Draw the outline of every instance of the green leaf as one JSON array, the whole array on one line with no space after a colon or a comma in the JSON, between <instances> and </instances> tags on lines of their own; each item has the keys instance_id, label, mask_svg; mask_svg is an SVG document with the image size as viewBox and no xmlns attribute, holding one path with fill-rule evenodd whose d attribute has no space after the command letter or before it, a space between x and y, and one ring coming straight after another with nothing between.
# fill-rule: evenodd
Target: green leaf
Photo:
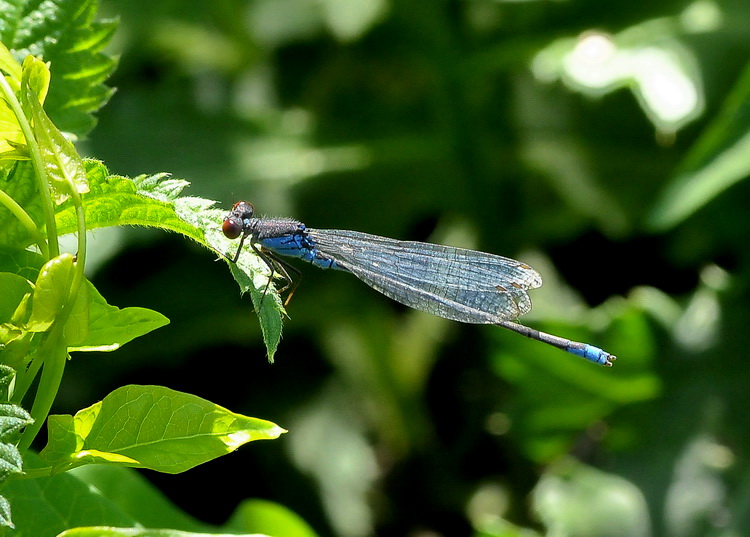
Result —
<instances>
[{"instance_id":1,"label":"green leaf","mask_svg":"<svg viewBox=\"0 0 750 537\"><path fill-rule=\"evenodd\" d=\"M112 90L103 85L104 80L112 73L117 61L101 52L113 35L116 25L114 21L94 21L98 3L90 0L59 0L47 2L38 2L31 0L16 0L5 3L0 11L0 39L14 52L17 60L24 60L28 54L39 56L51 63L55 78L47 102L47 112L61 130L83 136L96 125L92 113L99 109L111 96Z\"/></svg>"},{"instance_id":2,"label":"green leaf","mask_svg":"<svg viewBox=\"0 0 750 537\"><path fill-rule=\"evenodd\" d=\"M16 370L8 365L4 364L0 364L0 399L6 401L10 399L9 395L10 387L16 375Z\"/></svg>"},{"instance_id":3,"label":"green leaf","mask_svg":"<svg viewBox=\"0 0 750 537\"><path fill-rule=\"evenodd\" d=\"M59 471L84 464L101 463L147 468L166 473L179 473L232 451L249 441L276 438L285 430L270 422L236 414L198 397L157 386L143 386L131 385L117 389L98 403L78 412L75 416L63 415L50 416L48 420L49 441L41 455Z\"/></svg>"},{"instance_id":4,"label":"green leaf","mask_svg":"<svg viewBox=\"0 0 750 537\"><path fill-rule=\"evenodd\" d=\"M57 537L244 537L265 537L261 534L236 534L202 533L186 532L168 529L151 529L129 528L97 527L84 527L80 528L75 528L62 533Z\"/></svg>"},{"instance_id":5,"label":"green leaf","mask_svg":"<svg viewBox=\"0 0 750 537\"><path fill-rule=\"evenodd\" d=\"M723 108L692 148L675 175L670 181L655 205L649 218L649 227L654 230L664 231L678 224L690 216L736 183L750 176L750 104L750 63L748 63L741 77L724 103Z\"/></svg>"},{"instance_id":6,"label":"green leaf","mask_svg":"<svg viewBox=\"0 0 750 537\"><path fill-rule=\"evenodd\" d=\"M115 306L109 305L106 301L91 283L86 281L84 286L90 298L89 307L88 324L84 333L85 338L77 340L68 339L68 351L110 351L115 350L130 341L168 324L170 320L158 312L146 308L130 307L121 309Z\"/></svg>"},{"instance_id":7,"label":"green leaf","mask_svg":"<svg viewBox=\"0 0 750 537\"><path fill-rule=\"evenodd\" d=\"M25 139L15 114L12 109L8 104L4 92L0 92L0 132L0 161L10 155L14 155L9 158L19 158L16 148L21 145L25 144ZM2 42L0 42L0 74L7 74L6 80L11 87L15 92L20 87L21 73L21 66L12 55Z\"/></svg>"},{"instance_id":8,"label":"green leaf","mask_svg":"<svg viewBox=\"0 0 750 537\"><path fill-rule=\"evenodd\" d=\"M0 272L0 323L9 322L13 317L25 296L33 291L33 286L30 281L23 277L13 273L7 272Z\"/></svg>"},{"instance_id":9,"label":"green leaf","mask_svg":"<svg viewBox=\"0 0 750 537\"><path fill-rule=\"evenodd\" d=\"M230 265L231 272L243 293L250 293L252 302L258 316L269 361L273 363L275 353L282 336L284 310L281 299L275 289L267 287L268 275L268 269L259 257L251 253L243 253L235 264Z\"/></svg>"},{"instance_id":10,"label":"green leaf","mask_svg":"<svg viewBox=\"0 0 750 537\"><path fill-rule=\"evenodd\" d=\"M46 261L40 254L26 250L21 250L10 248L0 247L0 272L10 272L21 276L30 281L36 281L39 271Z\"/></svg>"},{"instance_id":11,"label":"green leaf","mask_svg":"<svg viewBox=\"0 0 750 537\"><path fill-rule=\"evenodd\" d=\"M186 531L205 531L207 526L199 522L180 509L174 504L152 483L140 472L134 469L125 467L108 465L88 465L73 469L68 474L76 477L94 488L107 498L111 503L135 519L144 527L168 527L174 529Z\"/></svg>"},{"instance_id":12,"label":"green leaf","mask_svg":"<svg viewBox=\"0 0 750 537\"><path fill-rule=\"evenodd\" d=\"M199 523L180 510L140 473L129 468L98 465L91 465L72 469L71 474L89 484L145 527L167 527L177 530L198 532L207 531L206 525ZM316 534L298 515L281 505L263 500L245 500L240 505L228 522L220 528L222 532L229 532L233 535L250 533L255 534L264 533L287 537L312 537Z\"/></svg>"},{"instance_id":13,"label":"green leaf","mask_svg":"<svg viewBox=\"0 0 750 537\"><path fill-rule=\"evenodd\" d=\"M90 322L90 312L91 298L88 291L93 287L88 281L84 279L74 299L72 308L68 317L65 322L64 331L64 338L66 346L69 347L79 342L84 341L88 334Z\"/></svg>"},{"instance_id":14,"label":"green leaf","mask_svg":"<svg viewBox=\"0 0 750 537\"><path fill-rule=\"evenodd\" d=\"M16 404L0 404L0 440L6 442L14 440L23 428L32 423L33 420L26 410Z\"/></svg>"},{"instance_id":15,"label":"green leaf","mask_svg":"<svg viewBox=\"0 0 750 537\"><path fill-rule=\"evenodd\" d=\"M13 56L4 43L0 41L0 71L16 81L20 81L22 69L20 64Z\"/></svg>"},{"instance_id":16,"label":"green leaf","mask_svg":"<svg viewBox=\"0 0 750 537\"><path fill-rule=\"evenodd\" d=\"M4 496L0 496L0 526L12 528L16 528L11 519L11 507L9 502Z\"/></svg>"},{"instance_id":17,"label":"green leaf","mask_svg":"<svg viewBox=\"0 0 750 537\"><path fill-rule=\"evenodd\" d=\"M21 76L21 90L27 89L30 95L33 95L35 100L41 104L44 104L49 89L51 74L46 64L32 56L27 56L23 62ZM31 116L30 110L26 107L24 110L26 117ZM22 92L21 97L22 103L25 97Z\"/></svg>"},{"instance_id":18,"label":"green leaf","mask_svg":"<svg viewBox=\"0 0 750 537\"><path fill-rule=\"evenodd\" d=\"M10 196L21 206L37 225L40 229L42 227L43 217L41 198L38 194L35 171L30 161L17 161L10 169L6 170L7 174L0 172L0 189ZM0 206L0 243L5 248L11 248L17 250L24 250L28 245L32 244L33 240L29 233L17 218L4 206Z\"/></svg>"},{"instance_id":19,"label":"green leaf","mask_svg":"<svg viewBox=\"0 0 750 537\"><path fill-rule=\"evenodd\" d=\"M190 238L203 243L202 231L190 225L176 214L173 203L152 195L146 190L139 190L138 182L121 176L109 175L105 166L98 161L86 160L84 164L90 191L82 196L88 229L113 226L135 225L151 227L178 232ZM60 234L70 233L76 231L77 221L72 201L61 205L56 214L56 220ZM163 173L157 177L164 177Z\"/></svg>"},{"instance_id":20,"label":"green leaf","mask_svg":"<svg viewBox=\"0 0 750 537\"><path fill-rule=\"evenodd\" d=\"M124 177L109 175L105 166L98 161L88 160L84 162L90 191L83 195L87 226L91 229L116 225L136 225L154 227L178 232L202 244L223 256L233 252L237 244L225 237L221 231L221 223L226 213L212 208L214 201L191 197L177 197L188 184L186 181L168 178L167 174L158 174L151 176L140 176L132 180ZM249 292L258 315L269 358L271 362L281 339L284 310L279 297L272 289L264 296L268 280L268 268L262 260L248 249L241 256L237 264L229 264L242 293ZM62 203L55 216L60 234L74 232L77 222L72 202Z\"/></svg>"},{"instance_id":21,"label":"green leaf","mask_svg":"<svg viewBox=\"0 0 750 537\"><path fill-rule=\"evenodd\" d=\"M532 495L533 506L544 525L557 535L585 535L605 537L640 537L651 534L648 507L640 490L630 482L618 476L606 473L584 465L571 458L565 458L549 468L541 478Z\"/></svg>"},{"instance_id":22,"label":"green leaf","mask_svg":"<svg viewBox=\"0 0 750 537\"><path fill-rule=\"evenodd\" d=\"M212 208L214 201L191 197L177 197L188 184L185 180L167 178L166 173L132 179L109 174L107 169L100 161L84 160L84 166L90 191L82 195L88 229L122 225L137 225L175 231L202 244L223 256L233 254L237 243L226 238L221 231L221 223L226 213ZM272 288L264 295L268 280L268 269L260 258L248 249L241 256L237 264L229 265L242 293L249 292L259 318L264 340L271 362L281 339L284 310L279 297ZM68 200L56 208L56 221L59 234L73 233L77 228L77 220L72 200ZM0 229L0 243L3 239L3 232L7 233L6 240L20 248L30 244L30 238L8 213L6 220L9 227ZM15 185L27 184L25 176L23 180L16 180ZM39 217L40 211L32 210L32 217ZM92 345L108 344L100 340ZM0 224L4 213L0 207ZM29 182L29 192L34 186Z\"/></svg>"},{"instance_id":23,"label":"green leaf","mask_svg":"<svg viewBox=\"0 0 750 537\"><path fill-rule=\"evenodd\" d=\"M16 533L11 535L42 537L54 537L65 530L73 527L99 525L124 526L134 526L137 522L120 510L93 488L67 473L35 479L13 479L3 488L3 493L12 506ZM25 457L26 469L39 468L40 462L33 453L27 453Z\"/></svg>"},{"instance_id":24,"label":"green leaf","mask_svg":"<svg viewBox=\"0 0 750 537\"><path fill-rule=\"evenodd\" d=\"M23 460L17 447L14 444L4 443L0 443L0 483L5 483L10 475L22 473L23 464ZM29 419L26 423L29 423L33 420Z\"/></svg>"},{"instance_id":25,"label":"green leaf","mask_svg":"<svg viewBox=\"0 0 750 537\"><path fill-rule=\"evenodd\" d=\"M183 190L191 184L188 181L170 178L169 174L163 173L152 175L143 175L136 177L133 182L140 193L163 201L176 201ZM213 205L213 201L205 200L209 205Z\"/></svg>"},{"instance_id":26,"label":"green leaf","mask_svg":"<svg viewBox=\"0 0 750 537\"><path fill-rule=\"evenodd\" d=\"M268 287L269 270L265 263L247 247L236 263L229 263L230 269L242 293L250 293L251 299L258 316L269 359L272 363L282 334L284 310L281 299L273 287ZM206 200L195 198L180 198L175 203L175 209L179 217L204 231L203 242L225 259L229 256L233 257L237 246L237 241L228 239L221 230L221 223L226 215L225 211L209 209L213 202L206 204Z\"/></svg>"},{"instance_id":27,"label":"green leaf","mask_svg":"<svg viewBox=\"0 0 750 537\"><path fill-rule=\"evenodd\" d=\"M49 76L48 69L44 63L32 57L28 57L24 62L21 95L24 108L30 110L33 121L33 134L40 148L44 169L51 187L54 201L59 204L66 200L73 191L80 193L88 192L89 188L86 181L86 176L82 161L72 143L66 139L58 128L49 118L43 108L38 93L39 89L34 82Z\"/></svg>"},{"instance_id":28,"label":"green leaf","mask_svg":"<svg viewBox=\"0 0 750 537\"><path fill-rule=\"evenodd\" d=\"M27 330L34 332L42 332L49 329L67 300L74 269L74 255L65 253L47 262L42 269L36 282L30 319L26 326Z\"/></svg>"},{"instance_id":29,"label":"green leaf","mask_svg":"<svg viewBox=\"0 0 750 537\"><path fill-rule=\"evenodd\" d=\"M65 338L69 351L111 351L140 336L168 324L169 320L159 313L145 308L134 307L121 309L108 303L89 281L85 281L77 297L65 328ZM26 279L11 273L0 273L0 323L9 320L23 297L34 289L31 317L22 329L33 332L46 331L55 320L67 298L67 293L74 268L73 255L64 254L47 263L39 273L35 290ZM21 336L20 327L12 334L13 325L0 325L0 342L8 342Z\"/></svg>"},{"instance_id":30,"label":"green leaf","mask_svg":"<svg viewBox=\"0 0 750 537\"><path fill-rule=\"evenodd\" d=\"M23 364L28 362L33 354L32 349L32 333L25 330L25 329L11 323L0 324L0 343L2 343L2 359L4 363L2 365L10 367L15 372ZM9 386L2 386L2 394L7 395ZM2 380L5 381L5 375Z\"/></svg>"},{"instance_id":31,"label":"green leaf","mask_svg":"<svg viewBox=\"0 0 750 537\"><path fill-rule=\"evenodd\" d=\"M258 533L288 537L313 537L317 535L305 521L295 513L287 508L277 503L259 499L244 500L229 520L225 528L233 530L256 534Z\"/></svg>"},{"instance_id":32,"label":"green leaf","mask_svg":"<svg viewBox=\"0 0 750 537\"><path fill-rule=\"evenodd\" d=\"M15 442L17 442L20 430L34 421L24 409L17 405L7 404L1 404L0 409L0 447L0 485L5 485L11 475L23 473L23 460ZM0 527L14 527L11 518L10 504L4 496L0 496Z\"/></svg>"},{"instance_id":33,"label":"green leaf","mask_svg":"<svg viewBox=\"0 0 750 537\"><path fill-rule=\"evenodd\" d=\"M474 521L476 530L471 537L545 537L540 533L528 528L517 526L501 518L497 517L493 514L485 517L483 520Z\"/></svg>"}]
</instances>

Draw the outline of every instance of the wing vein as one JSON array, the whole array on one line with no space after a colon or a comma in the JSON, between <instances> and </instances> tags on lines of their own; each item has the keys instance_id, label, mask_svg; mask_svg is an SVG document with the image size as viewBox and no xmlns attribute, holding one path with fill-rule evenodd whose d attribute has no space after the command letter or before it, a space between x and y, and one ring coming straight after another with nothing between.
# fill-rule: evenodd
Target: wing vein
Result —
<instances>
[{"instance_id":1,"label":"wing vein","mask_svg":"<svg viewBox=\"0 0 750 537\"><path fill-rule=\"evenodd\" d=\"M506 257L470 250L421 242L403 241L352 231L307 229L308 233L315 242L318 251L335 259L339 266L350 271L367 284L391 298L410 307L457 321L473 323L495 323L501 320L514 319L530 311L531 305L527 290L541 286L541 276L528 265Z\"/></svg>"}]
</instances>

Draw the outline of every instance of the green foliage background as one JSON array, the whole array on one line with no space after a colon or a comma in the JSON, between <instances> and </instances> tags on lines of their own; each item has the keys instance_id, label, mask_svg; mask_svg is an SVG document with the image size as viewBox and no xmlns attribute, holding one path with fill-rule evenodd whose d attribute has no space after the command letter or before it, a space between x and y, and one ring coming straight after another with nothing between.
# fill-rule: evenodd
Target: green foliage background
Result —
<instances>
[{"instance_id":1,"label":"green foliage background","mask_svg":"<svg viewBox=\"0 0 750 537\"><path fill-rule=\"evenodd\" d=\"M600 346L620 357L613 369L599 368L496 328L462 326L401 309L349 276L302 266L303 282L289 306L284 338L270 366L249 299L241 299L223 263L176 235L132 229L98 230L91 241L90 277L111 304L152 308L168 316L172 324L111 354L71 361L56 412L75 412L127 382L160 384L198 394L225 407L271 420L291 431L280 441L255 445L177 476L147 475L179 505L204 522L223 522L243 497L267 498L295 510L322 535L418 535L421 530L446 535L516 535L504 520L541 532L574 535L723 535L748 533L748 439L746 346L748 267L748 154L745 149L749 113L747 2L562 2L277 0L196 2L103 2L103 13L121 18L111 51L122 56L109 85L118 88L82 149L120 175L168 172L192 182L191 194L219 200L227 209L237 199L251 200L261 213L297 217L311 227L353 229L395 237L461 244L525 260L546 277L527 324ZM620 46L678 48L681 67L692 76L704 98L702 112L680 124L662 124L647 110L632 79L615 91L592 92L535 76L533 58L559 39L575 39L594 31L609 32Z\"/></svg>"}]
</instances>

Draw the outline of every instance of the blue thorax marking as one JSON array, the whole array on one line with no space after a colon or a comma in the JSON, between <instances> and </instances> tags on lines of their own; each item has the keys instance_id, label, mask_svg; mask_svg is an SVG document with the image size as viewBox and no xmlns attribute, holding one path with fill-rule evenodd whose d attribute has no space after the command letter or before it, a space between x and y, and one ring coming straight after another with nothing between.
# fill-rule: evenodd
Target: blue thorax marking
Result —
<instances>
[{"instance_id":1,"label":"blue thorax marking","mask_svg":"<svg viewBox=\"0 0 750 537\"><path fill-rule=\"evenodd\" d=\"M276 254L304 259L321 268L341 269L334 259L320 252L316 247L315 241L307 232L304 224L295 221L296 229L282 229L257 225L255 238L262 247Z\"/></svg>"}]
</instances>

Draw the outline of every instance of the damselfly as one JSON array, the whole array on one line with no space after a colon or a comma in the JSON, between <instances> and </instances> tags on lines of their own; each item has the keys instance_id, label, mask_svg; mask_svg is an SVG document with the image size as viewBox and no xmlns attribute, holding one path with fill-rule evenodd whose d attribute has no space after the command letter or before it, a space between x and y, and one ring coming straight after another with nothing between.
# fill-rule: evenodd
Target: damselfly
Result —
<instances>
[{"instance_id":1,"label":"damselfly","mask_svg":"<svg viewBox=\"0 0 750 537\"><path fill-rule=\"evenodd\" d=\"M252 203L241 201L235 204L222 223L223 234L231 239L241 238L238 249L231 261L236 262L247 238L254 252L260 256L273 274L280 273L288 283L281 291L291 288L289 297L298 282L289 274L290 270L298 275L298 271L280 259L278 255L302 258L321 268L348 271L373 288L394 300L415 309L460 322L497 325L602 365L611 366L616 357L597 347L548 334L517 323L515 319L531 310L531 301L526 291L542 286L540 274L526 264L509 258L477 251L422 242L402 241L354 231L310 229L297 220L286 218L257 218Z\"/></svg>"}]
</instances>

